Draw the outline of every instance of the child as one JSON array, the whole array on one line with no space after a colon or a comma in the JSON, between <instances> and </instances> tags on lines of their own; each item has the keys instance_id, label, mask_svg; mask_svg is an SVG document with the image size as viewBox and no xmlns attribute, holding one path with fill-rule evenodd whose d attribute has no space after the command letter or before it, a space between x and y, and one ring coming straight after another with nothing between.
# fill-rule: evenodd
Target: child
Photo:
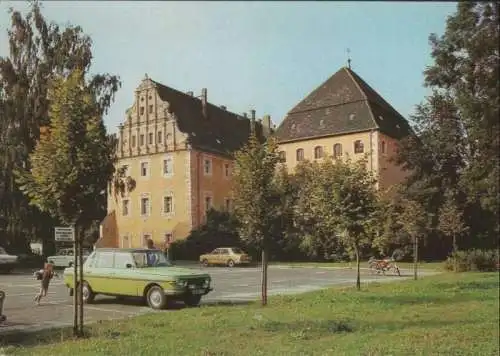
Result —
<instances>
[{"instance_id":1,"label":"child","mask_svg":"<svg viewBox=\"0 0 500 356\"><path fill-rule=\"evenodd\" d=\"M36 271L36 275L37 279L41 281L41 285L39 294L36 295L34 300L38 304L36 305L40 305L40 301L42 297L46 296L50 282L54 275L53 269L53 265L49 263L45 263L43 269L37 272Z\"/></svg>"}]
</instances>

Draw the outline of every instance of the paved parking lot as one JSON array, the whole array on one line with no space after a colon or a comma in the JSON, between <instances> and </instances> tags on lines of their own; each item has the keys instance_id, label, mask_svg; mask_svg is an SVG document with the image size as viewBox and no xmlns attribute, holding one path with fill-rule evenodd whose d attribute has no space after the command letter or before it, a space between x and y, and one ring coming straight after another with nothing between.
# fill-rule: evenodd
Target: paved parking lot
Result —
<instances>
[{"instance_id":1,"label":"paved parking lot","mask_svg":"<svg viewBox=\"0 0 500 356\"><path fill-rule=\"evenodd\" d=\"M33 299L39 288L39 283L28 273L15 273L8 275L0 275L0 289L7 293L3 313L7 316L7 320L0 328L0 334L15 330L33 330L68 325L72 325L72 317L73 313L72 298L68 294L61 278L54 278L51 284L47 298L43 299L40 306L35 305ZM356 275L353 269L294 268L282 266L269 266L269 295L298 293L320 289L330 286L339 285L354 284ZM260 295L260 268L204 268L192 266L192 269L207 271L212 276L214 291L202 298L202 303L250 301L258 299ZM120 301L115 298L98 296L93 304L84 306L86 323L101 320L123 318L153 312L140 300L130 300ZM409 271L402 271L404 277L370 275L367 270L362 270L362 283L374 281L395 281L410 275ZM164 312L182 312L182 308L176 308Z\"/></svg>"}]
</instances>

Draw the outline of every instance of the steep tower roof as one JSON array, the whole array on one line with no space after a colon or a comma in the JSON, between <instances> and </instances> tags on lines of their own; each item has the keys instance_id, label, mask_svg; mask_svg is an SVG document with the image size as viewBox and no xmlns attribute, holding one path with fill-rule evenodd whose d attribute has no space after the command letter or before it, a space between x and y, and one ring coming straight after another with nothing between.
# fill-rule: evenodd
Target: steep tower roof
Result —
<instances>
[{"instance_id":1,"label":"steep tower roof","mask_svg":"<svg viewBox=\"0 0 500 356\"><path fill-rule=\"evenodd\" d=\"M412 130L405 118L400 114L357 74L349 68L343 67L296 105L286 116L276 131L277 138L281 142L309 139L326 136L351 133L377 129L393 138L400 138L409 134Z\"/></svg>"}]
</instances>

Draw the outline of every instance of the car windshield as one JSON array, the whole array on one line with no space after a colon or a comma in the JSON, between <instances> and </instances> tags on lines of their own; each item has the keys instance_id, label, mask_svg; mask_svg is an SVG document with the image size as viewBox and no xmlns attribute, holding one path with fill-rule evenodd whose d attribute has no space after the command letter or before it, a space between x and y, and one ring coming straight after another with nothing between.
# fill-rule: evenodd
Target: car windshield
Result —
<instances>
[{"instance_id":1,"label":"car windshield","mask_svg":"<svg viewBox=\"0 0 500 356\"><path fill-rule=\"evenodd\" d=\"M244 254L244 252L239 248L232 248L233 253L238 254Z\"/></svg>"},{"instance_id":2,"label":"car windshield","mask_svg":"<svg viewBox=\"0 0 500 356\"><path fill-rule=\"evenodd\" d=\"M134 252L133 257L137 268L154 267L167 266L171 266L171 263L167 260L165 256L161 251L157 250L153 250L149 251Z\"/></svg>"}]
</instances>

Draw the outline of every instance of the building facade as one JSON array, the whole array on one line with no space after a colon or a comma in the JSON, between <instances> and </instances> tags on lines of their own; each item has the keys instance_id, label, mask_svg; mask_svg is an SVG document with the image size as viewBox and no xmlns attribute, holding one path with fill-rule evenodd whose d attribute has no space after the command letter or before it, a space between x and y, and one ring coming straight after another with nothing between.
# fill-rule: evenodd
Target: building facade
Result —
<instances>
[{"instance_id":1,"label":"building facade","mask_svg":"<svg viewBox=\"0 0 500 356\"><path fill-rule=\"evenodd\" d=\"M262 120L256 120L254 110L249 117L230 112L224 107L210 104L207 99L207 90L203 89L200 96L195 97L193 92L184 93L156 82L146 76L135 92L134 104L127 110L125 122L119 127L117 152L118 158L117 168L123 168L126 177L130 177L135 183L135 188L122 195L108 194L108 214L101 224L101 236L97 243L99 247L144 247L150 239L157 246L161 247L174 240L184 238L205 220L207 211L211 208L231 210L232 201L232 179L233 163L232 154L247 142L252 130L262 139L271 132L271 121L268 115Z\"/></svg>"},{"instance_id":2,"label":"building facade","mask_svg":"<svg viewBox=\"0 0 500 356\"><path fill-rule=\"evenodd\" d=\"M354 160L365 158L369 169L377 180L378 189L385 190L402 181L407 174L390 159L397 154L398 142L411 133L411 128L405 118L400 114L360 77L349 68L345 67L339 70L290 110L276 131L282 157L291 173L297 164L304 160L320 160L328 156L339 158L349 157Z\"/></svg>"}]
</instances>

